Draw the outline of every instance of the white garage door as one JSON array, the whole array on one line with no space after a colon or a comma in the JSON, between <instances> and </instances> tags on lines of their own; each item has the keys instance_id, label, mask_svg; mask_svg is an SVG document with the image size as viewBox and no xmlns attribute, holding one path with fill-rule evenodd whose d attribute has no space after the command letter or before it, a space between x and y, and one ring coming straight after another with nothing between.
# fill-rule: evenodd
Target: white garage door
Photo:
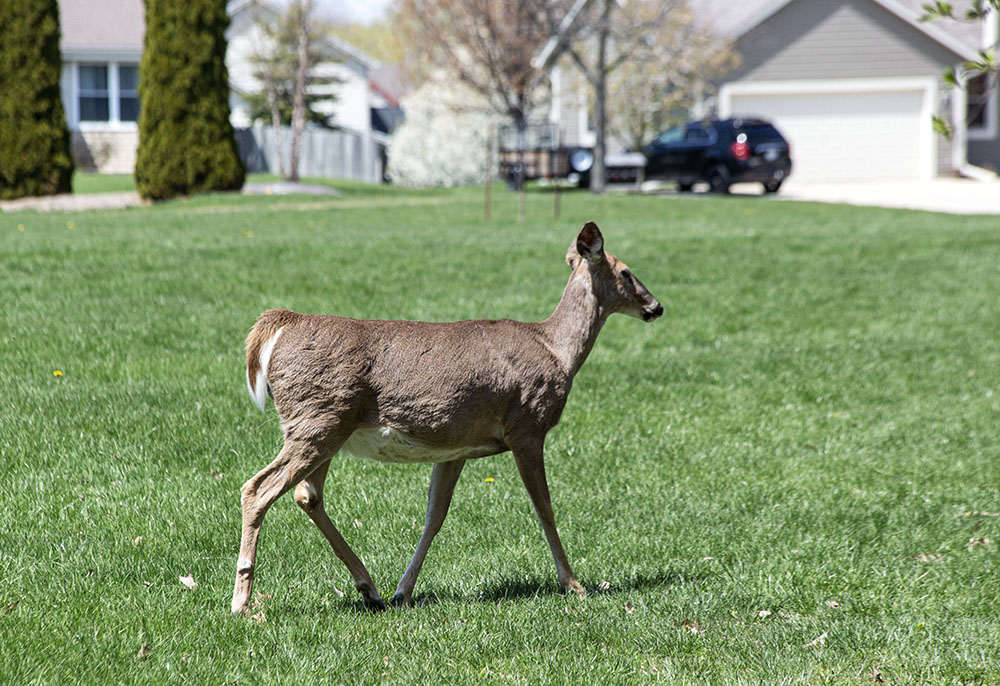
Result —
<instances>
[{"instance_id":1,"label":"white garage door","mask_svg":"<svg viewBox=\"0 0 1000 686\"><path fill-rule=\"evenodd\" d=\"M728 111L736 115L758 115L771 120L790 142L793 162L792 179L804 181L841 181L927 178L933 171L930 155L931 123L925 107L926 90L883 92L779 93L731 94Z\"/></svg>"}]
</instances>

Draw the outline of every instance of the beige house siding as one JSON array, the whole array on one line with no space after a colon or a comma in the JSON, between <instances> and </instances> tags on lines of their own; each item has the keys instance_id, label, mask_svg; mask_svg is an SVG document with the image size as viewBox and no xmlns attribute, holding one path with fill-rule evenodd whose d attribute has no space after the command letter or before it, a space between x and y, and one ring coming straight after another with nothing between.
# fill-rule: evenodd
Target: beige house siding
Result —
<instances>
[{"instance_id":1,"label":"beige house siding","mask_svg":"<svg viewBox=\"0 0 1000 686\"><path fill-rule=\"evenodd\" d=\"M71 131L71 145L74 161L81 170L118 174L131 174L134 170L138 140L138 131L78 131Z\"/></svg>"}]
</instances>

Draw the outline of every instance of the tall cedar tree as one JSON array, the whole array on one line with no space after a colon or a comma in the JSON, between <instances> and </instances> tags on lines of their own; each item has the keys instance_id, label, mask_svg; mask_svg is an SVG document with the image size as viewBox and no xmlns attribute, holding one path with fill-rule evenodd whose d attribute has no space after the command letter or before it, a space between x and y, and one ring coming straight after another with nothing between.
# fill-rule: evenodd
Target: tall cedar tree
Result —
<instances>
[{"instance_id":1,"label":"tall cedar tree","mask_svg":"<svg viewBox=\"0 0 1000 686\"><path fill-rule=\"evenodd\" d=\"M216 190L235 190L241 188L245 177L245 168L239 157L230 117L228 72L225 65L226 41L224 34L229 22L225 0L145 0L146 31L138 89L141 106L139 120L139 142L135 173L136 184L142 197L161 199Z\"/></svg>"},{"instance_id":2,"label":"tall cedar tree","mask_svg":"<svg viewBox=\"0 0 1000 686\"><path fill-rule=\"evenodd\" d=\"M0 0L0 198L4 199L69 192L74 167L70 149L70 139L60 95L60 79L61 61L59 47L60 34L58 0Z\"/></svg>"}]
</instances>

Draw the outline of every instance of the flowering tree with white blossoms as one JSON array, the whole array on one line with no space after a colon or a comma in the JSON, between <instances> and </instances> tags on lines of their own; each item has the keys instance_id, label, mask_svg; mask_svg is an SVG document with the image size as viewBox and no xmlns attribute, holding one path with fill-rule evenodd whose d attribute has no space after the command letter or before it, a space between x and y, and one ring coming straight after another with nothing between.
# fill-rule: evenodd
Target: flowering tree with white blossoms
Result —
<instances>
[{"instance_id":1,"label":"flowering tree with white blossoms","mask_svg":"<svg viewBox=\"0 0 1000 686\"><path fill-rule=\"evenodd\" d=\"M394 184L412 187L448 187L479 184L485 181L488 167L494 171L498 166L495 148L487 162L487 151L491 123L495 126L504 120L502 116L491 111L486 98L463 84L434 79L415 90L401 102L407 118L395 131L388 150L389 175Z\"/></svg>"}]
</instances>

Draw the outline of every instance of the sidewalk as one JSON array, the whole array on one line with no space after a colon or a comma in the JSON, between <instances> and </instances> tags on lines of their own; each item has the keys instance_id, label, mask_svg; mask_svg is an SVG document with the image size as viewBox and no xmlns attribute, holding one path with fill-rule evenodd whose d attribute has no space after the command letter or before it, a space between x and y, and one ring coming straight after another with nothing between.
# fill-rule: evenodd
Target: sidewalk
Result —
<instances>
[{"instance_id":1,"label":"sidewalk","mask_svg":"<svg viewBox=\"0 0 1000 686\"><path fill-rule=\"evenodd\" d=\"M984 182L965 179L947 178L908 182L800 183L791 178L782 186L777 198L784 200L821 202L920 210L958 214L1000 214L1000 182Z\"/></svg>"}]
</instances>

